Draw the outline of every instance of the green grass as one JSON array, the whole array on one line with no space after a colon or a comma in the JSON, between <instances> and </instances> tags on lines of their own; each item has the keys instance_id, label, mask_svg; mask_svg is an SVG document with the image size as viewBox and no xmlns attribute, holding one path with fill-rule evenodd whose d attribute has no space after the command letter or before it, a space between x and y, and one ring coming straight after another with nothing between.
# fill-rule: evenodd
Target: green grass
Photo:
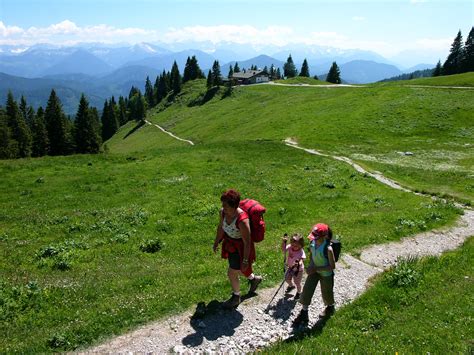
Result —
<instances>
[{"instance_id":1,"label":"green grass","mask_svg":"<svg viewBox=\"0 0 474 355\"><path fill-rule=\"evenodd\" d=\"M183 138L189 139L199 144L213 142L264 139L279 141L292 136L304 147L317 149L330 154L340 154L360 161L370 168L377 168L380 162L396 166L406 166L407 161L423 162L418 172L405 181L413 190L426 190L425 179L434 174L439 180L427 190L441 195L450 194L461 200L473 202L472 178L474 149L474 127L471 116L474 111L474 101L470 90L409 87L391 84L352 88L329 88L305 86L288 87L263 85L236 88L230 98L222 99L219 93L203 105L189 105L192 95L180 97L177 104L160 111L151 111L148 119L158 123ZM415 158L400 159L400 152L413 152ZM470 81L471 73L459 76ZM195 83L194 93L199 92L199 83Z\"/></svg>"},{"instance_id":2,"label":"green grass","mask_svg":"<svg viewBox=\"0 0 474 355\"><path fill-rule=\"evenodd\" d=\"M275 80L276 83L287 84L299 84L318 85L330 85L331 83L325 81L317 80L313 78L307 77L303 77L297 76L297 77L281 80Z\"/></svg>"},{"instance_id":3,"label":"green grass","mask_svg":"<svg viewBox=\"0 0 474 355\"><path fill-rule=\"evenodd\" d=\"M263 85L235 88L231 97L223 98L223 90L207 93L202 80L187 83L174 102L164 102L148 113L148 118L181 137L196 142L195 146L174 140L154 126L129 123L107 142L106 154L0 161L0 334L5 335L0 343L0 352L44 352L70 350L90 345L148 322L213 299L225 299L230 289L225 273L226 262L211 252L220 205L219 196L225 188L236 187L245 195L258 199L268 208L266 240L258 246L256 270L265 276L264 287L278 283L280 266L279 240L283 233L306 232L315 221L329 222L344 245L344 251L357 254L366 245L391 241L429 229L453 224L460 212L450 203L446 204L391 189L335 160L311 155L284 145L282 139L294 137L304 146L351 157L374 169L383 169L390 176L412 187L472 201L472 144L473 127L470 115L474 104L466 90L445 90L391 86L354 88L290 87ZM414 156L400 156L397 151L413 151Z\"/></svg>"},{"instance_id":4,"label":"green grass","mask_svg":"<svg viewBox=\"0 0 474 355\"><path fill-rule=\"evenodd\" d=\"M389 353L393 354L422 353L444 354L448 353L467 354L472 353L474 342L474 312L472 307L474 290L472 261L474 257L474 238L470 238L461 249L446 254L439 258L432 257L420 260L408 260L401 263L394 269L376 278L373 286L354 302L342 308L321 328L312 330L308 335L295 342L280 343L264 352L285 354L300 353Z\"/></svg>"},{"instance_id":5,"label":"green grass","mask_svg":"<svg viewBox=\"0 0 474 355\"><path fill-rule=\"evenodd\" d=\"M128 330L145 322L181 311L199 302L225 298L230 290L225 273L226 263L211 251L218 216L220 192L234 185L245 195L259 199L267 208L268 235L258 249L257 270L266 276L266 287L279 281L280 262L279 239L284 232L306 232L315 221L327 221L343 241L346 252L359 250L365 245L384 242L453 222L459 213L454 207L391 189L355 171L345 164L295 151L277 142L234 142L172 148L126 155L77 156L0 162L1 188L0 241L1 245L0 276L4 290L0 303L2 308L0 328L5 337L0 346L0 352L48 351L73 349ZM150 239L161 248L157 253L147 253L142 251ZM30 288L31 282L35 285L33 297Z\"/></svg>"}]
</instances>

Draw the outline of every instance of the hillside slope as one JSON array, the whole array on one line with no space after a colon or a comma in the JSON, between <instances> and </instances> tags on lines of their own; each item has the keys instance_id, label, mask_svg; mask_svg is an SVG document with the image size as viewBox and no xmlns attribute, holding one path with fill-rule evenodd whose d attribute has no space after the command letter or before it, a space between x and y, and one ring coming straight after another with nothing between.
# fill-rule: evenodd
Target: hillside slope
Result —
<instances>
[{"instance_id":1,"label":"hillside slope","mask_svg":"<svg viewBox=\"0 0 474 355\"><path fill-rule=\"evenodd\" d=\"M474 139L474 127L471 116L474 109L471 90L408 86L411 82L415 84L435 85L449 81L474 86L474 73L467 73L454 78L444 77L418 81L404 81L402 85L396 83L371 85L362 87L286 86L259 85L235 88L231 97L222 99L222 90L213 94L206 93L203 80L190 83L172 104L163 105L148 112L148 119L183 138L190 139L198 144L224 141L271 140L281 141L288 137L294 138L304 146L351 157L369 166L376 167L398 176L408 173L414 176L406 176L401 180L421 190L427 188L423 183L433 168L440 173L432 179L440 178L440 185L448 184L437 193L450 193L472 201L474 195L469 176L474 168L474 148L471 144ZM150 145L144 144L143 149L163 146L158 140ZM396 171L389 166L401 168Z\"/></svg>"}]
</instances>

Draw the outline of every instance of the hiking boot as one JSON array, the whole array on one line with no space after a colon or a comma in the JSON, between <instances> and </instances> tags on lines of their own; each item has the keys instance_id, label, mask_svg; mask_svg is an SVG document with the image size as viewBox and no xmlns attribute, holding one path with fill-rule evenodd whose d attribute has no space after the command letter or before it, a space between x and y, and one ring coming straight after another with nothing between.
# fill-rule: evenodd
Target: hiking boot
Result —
<instances>
[{"instance_id":1,"label":"hiking boot","mask_svg":"<svg viewBox=\"0 0 474 355\"><path fill-rule=\"evenodd\" d=\"M299 300L300 296L300 294L301 293L297 292L294 297L294 300Z\"/></svg>"},{"instance_id":2,"label":"hiking boot","mask_svg":"<svg viewBox=\"0 0 474 355\"><path fill-rule=\"evenodd\" d=\"M331 306L328 306L318 315L322 318L328 317L335 313L335 306L333 305L329 305Z\"/></svg>"},{"instance_id":3,"label":"hiking boot","mask_svg":"<svg viewBox=\"0 0 474 355\"><path fill-rule=\"evenodd\" d=\"M308 310L301 310L298 316L294 319L293 324L295 326L308 323L309 319L308 314Z\"/></svg>"},{"instance_id":4,"label":"hiking boot","mask_svg":"<svg viewBox=\"0 0 474 355\"><path fill-rule=\"evenodd\" d=\"M296 288L294 287L296 286L288 286L285 291L285 293L289 293Z\"/></svg>"},{"instance_id":5,"label":"hiking boot","mask_svg":"<svg viewBox=\"0 0 474 355\"><path fill-rule=\"evenodd\" d=\"M236 308L240 303L240 295L238 295L232 294L232 295L228 300L223 303L223 307L229 309Z\"/></svg>"},{"instance_id":6,"label":"hiking boot","mask_svg":"<svg viewBox=\"0 0 474 355\"><path fill-rule=\"evenodd\" d=\"M249 280L250 287L248 293L255 293L256 290L258 286L262 281L262 277L260 276L256 276L251 280Z\"/></svg>"}]
</instances>

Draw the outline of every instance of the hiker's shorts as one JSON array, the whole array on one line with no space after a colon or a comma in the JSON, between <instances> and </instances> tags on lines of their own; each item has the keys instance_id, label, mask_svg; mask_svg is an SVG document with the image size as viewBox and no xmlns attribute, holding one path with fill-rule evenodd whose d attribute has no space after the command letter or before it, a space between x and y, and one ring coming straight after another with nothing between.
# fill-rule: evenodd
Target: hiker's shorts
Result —
<instances>
[{"instance_id":1,"label":"hiker's shorts","mask_svg":"<svg viewBox=\"0 0 474 355\"><path fill-rule=\"evenodd\" d=\"M240 270L241 266L240 255L237 251L235 252L229 253L228 256L229 267L232 269L236 270Z\"/></svg>"},{"instance_id":2,"label":"hiker's shorts","mask_svg":"<svg viewBox=\"0 0 474 355\"><path fill-rule=\"evenodd\" d=\"M333 290L334 284L334 273L330 276L322 276L316 272L307 276L305 283L303 287L303 291L300 297L299 302L303 305L310 305L313 296L316 288L319 282L320 282L322 298L325 305L326 306L334 304L334 294Z\"/></svg>"}]
</instances>

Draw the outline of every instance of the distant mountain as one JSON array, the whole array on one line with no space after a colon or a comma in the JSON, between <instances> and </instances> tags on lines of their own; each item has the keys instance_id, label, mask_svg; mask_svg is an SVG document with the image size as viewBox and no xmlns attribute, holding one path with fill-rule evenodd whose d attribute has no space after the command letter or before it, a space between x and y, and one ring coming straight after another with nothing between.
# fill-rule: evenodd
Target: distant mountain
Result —
<instances>
[{"instance_id":1,"label":"distant mountain","mask_svg":"<svg viewBox=\"0 0 474 355\"><path fill-rule=\"evenodd\" d=\"M104 61L106 63L115 68L123 66L130 62L137 61L151 57L168 55L172 53L171 51L155 45L147 43L139 43L132 46L127 46L115 48L113 47L107 47L103 45L99 46L84 46L88 51Z\"/></svg>"},{"instance_id":2,"label":"distant mountain","mask_svg":"<svg viewBox=\"0 0 474 355\"><path fill-rule=\"evenodd\" d=\"M176 61L181 74L183 73L187 58L189 57L196 56L199 65L202 70L206 71L211 68L215 59L214 57L202 51L198 50L186 50L182 51L165 55L161 55L149 57L141 60L128 62L125 66L139 66L152 68L160 72L164 70L167 71L171 70L174 61Z\"/></svg>"},{"instance_id":3,"label":"distant mountain","mask_svg":"<svg viewBox=\"0 0 474 355\"><path fill-rule=\"evenodd\" d=\"M402 74L402 72L396 67L392 65L361 60L356 60L340 65L338 65L341 73L341 78L350 83L367 83L376 82L388 78Z\"/></svg>"},{"instance_id":4,"label":"distant mountain","mask_svg":"<svg viewBox=\"0 0 474 355\"><path fill-rule=\"evenodd\" d=\"M102 60L85 50L80 49L67 56L57 63L51 66L47 69L43 71L43 75L65 74L78 73L96 76L110 72L114 69Z\"/></svg>"},{"instance_id":5,"label":"distant mountain","mask_svg":"<svg viewBox=\"0 0 474 355\"><path fill-rule=\"evenodd\" d=\"M269 70L272 64L273 64L275 68L280 68L280 70L283 68L284 62L281 61L266 55L259 55L259 56L245 60L237 61L238 65L240 69L250 69L252 65L256 65L258 69L263 69L266 65ZM231 61L221 66L221 73L225 76L227 75L229 70L229 66L234 67L236 61Z\"/></svg>"},{"instance_id":6,"label":"distant mountain","mask_svg":"<svg viewBox=\"0 0 474 355\"><path fill-rule=\"evenodd\" d=\"M404 72L402 73L411 73L416 71L420 71L428 69L432 69L436 67L436 64L428 64L422 63L406 69L402 71Z\"/></svg>"},{"instance_id":7,"label":"distant mountain","mask_svg":"<svg viewBox=\"0 0 474 355\"><path fill-rule=\"evenodd\" d=\"M90 90L90 80L81 82L76 81L55 79L49 78L38 78L34 79L17 77L2 73L0 73L0 104L3 105L6 101L8 91L11 90L16 100L19 101L22 95L26 98L28 105L32 106L36 109L40 106L45 108L52 89L54 88L61 101L64 110L66 114L74 115L76 113L81 94L85 93L91 105L101 109L105 100L108 95L100 95L94 90Z\"/></svg>"}]
</instances>

